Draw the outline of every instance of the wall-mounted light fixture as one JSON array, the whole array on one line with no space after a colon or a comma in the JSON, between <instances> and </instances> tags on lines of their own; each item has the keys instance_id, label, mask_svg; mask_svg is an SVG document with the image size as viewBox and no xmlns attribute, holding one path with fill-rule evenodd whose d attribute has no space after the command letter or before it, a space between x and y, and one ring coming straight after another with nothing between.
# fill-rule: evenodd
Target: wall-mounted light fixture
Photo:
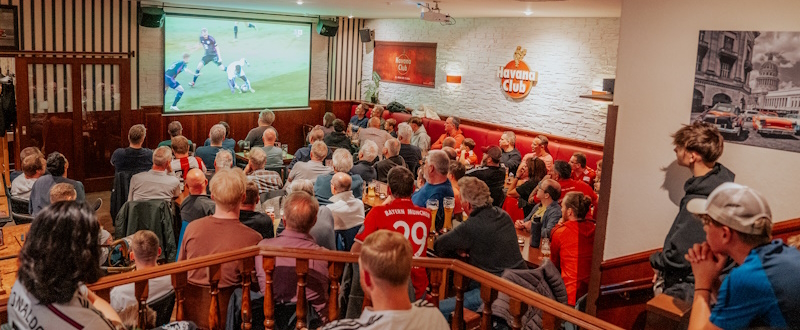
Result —
<instances>
[{"instance_id":1,"label":"wall-mounted light fixture","mask_svg":"<svg viewBox=\"0 0 800 330\"><path fill-rule=\"evenodd\" d=\"M446 82L449 83L457 84L461 84L461 78L463 78L459 75L447 75L446 78Z\"/></svg>"}]
</instances>

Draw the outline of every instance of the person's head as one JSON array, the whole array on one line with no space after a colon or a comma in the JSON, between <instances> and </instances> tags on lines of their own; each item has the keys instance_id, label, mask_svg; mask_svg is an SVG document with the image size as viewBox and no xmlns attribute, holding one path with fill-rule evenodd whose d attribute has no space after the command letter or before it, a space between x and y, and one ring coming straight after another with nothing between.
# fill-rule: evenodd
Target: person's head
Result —
<instances>
[{"instance_id":1,"label":"person's head","mask_svg":"<svg viewBox=\"0 0 800 330\"><path fill-rule=\"evenodd\" d=\"M562 160L558 160L553 163L553 171L556 180L566 180L571 178L571 174L572 170L571 166L566 162Z\"/></svg>"},{"instance_id":2,"label":"person's head","mask_svg":"<svg viewBox=\"0 0 800 330\"><path fill-rule=\"evenodd\" d=\"M369 119L368 123L368 127L377 128L379 129L380 127L380 117L373 117Z\"/></svg>"},{"instance_id":3,"label":"person's head","mask_svg":"<svg viewBox=\"0 0 800 330\"><path fill-rule=\"evenodd\" d=\"M591 209L592 205L592 201L590 197L586 196L581 192L575 191L571 191L566 194L563 199L561 204L562 206L562 216L565 221L572 220L583 220Z\"/></svg>"},{"instance_id":4,"label":"person's head","mask_svg":"<svg viewBox=\"0 0 800 330\"><path fill-rule=\"evenodd\" d=\"M201 31L201 35L203 38L207 38L209 34L208 35L208 31L207 28L202 28Z\"/></svg>"},{"instance_id":5,"label":"person's head","mask_svg":"<svg viewBox=\"0 0 800 330\"><path fill-rule=\"evenodd\" d=\"M20 160L24 160L27 157L31 155L38 155L42 157L44 157L44 155L38 147L25 147L20 153Z\"/></svg>"},{"instance_id":6,"label":"person's head","mask_svg":"<svg viewBox=\"0 0 800 330\"><path fill-rule=\"evenodd\" d=\"M687 206L687 210L696 215L703 222L708 244L714 252L727 254L735 244L742 244L750 248L769 243L772 239L772 221L771 210L767 201L761 194L751 188L731 182L727 182L719 186L705 199L699 198L690 200Z\"/></svg>"},{"instance_id":7,"label":"person's head","mask_svg":"<svg viewBox=\"0 0 800 330\"><path fill-rule=\"evenodd\" d=\"M311 158L312 160L321 162L322 161L326 158L328 154L328 150L327 146L323 141L319 140L316 140L311 146Z\"/></svg>"},{"instance_id":8,"label":"person's head","mask_svg":"<svg viewBox=\"0 0 800 330\"><path fill-rule=\"evenodd\" d=\"M408 123L412 129L413 132L416 132L419 128L423 126L423 122L421 118L417 117L411 117L408 121Z\"/></svg>"},{"instance_id":9,"label":"person's head","mask_svg":"<svg viewBox=\"0 0 800 330\"><path fill-rule=\"evenodd\" d=\"M581 171L585 169L586 167L586 162L587 162L585 154L584 154L580 152L575 152L571 157L569 161L569 163L573 171Z\"/></svg>"},{"instance_id":10,"label":"person's head","mask_svg":"<svg viewBox=\"0 0 800 330\"><path fill-rule=\"evenodd\" d=\"M242 209L253 210L256 204L260 203L259 189L257 185L254 181L250 181L248 180L245 187L245 198L242 204Z\"/></svg>"},{"instance_id":11,"label":"person's head","mask_svg":"<svg viewBox=\"0 0 800 330\"><path fill-rule=\"evenodd\" d=\"M499 145L502 149L506 149L510 147L514 148L515 144L516 138L514 131L505 131L501 136L500 140L499 141Z\"/></svg>"},{"instance_id":12,"label":"person's head","mask_svg":"<svg viewBox=\"0 0 800 330\"><path fill-rule=\"evenodd\" d=\"M397 123L396 119L392 118L388 118L390 119L385 120L384 129L389 132L392 132L396 130Z\"/></svg>"},{"instance_id":13,"label":"person's head","mask_svg":"<svg viewBox=\"0 0 800 330\"><path fill-rule=\"evenodd\" d=\"M387 177L387 181L391 195L396 198L410 198L414 190L414 178L412 172L404 166L397 166L389 170Z\"/></svg>"},{"instance_id":14,"label":"person's head","mask_svg":"<svg viewBox=\"0 0 800 330\"><path fill-rule=\"evenodd\" d=\"M334 171L339 172L348 173L352 169L353 165L353 161L352 154L348 150L344 149L337 149L332 156L332 164Z\"/></svg>"},{"instance_id":15,"label":"person's head","mask_svg":"<svg viewBox=\"0 0 800 330\"><path fill-rule=\"evenodd\" d=\"M409 144L411 140L412 134L413 136L413 131L411 127L408 123L402 122L404 123L399 123L397 126L397 137L400 142L404 144Z\"/></svg>"},{"instance_id":16,"label":"person's head","mask_svg":"<svg viewBox=\"0 0 800 330\"><path fill-rule=\"evenodd\" d=\"M452 160L456 160L458 155L458 152L452 147L447 146L443 146L441 150L441 151L445 152L449 159Z\"/></svg>"},{"instance_id":17,"label":"person's head","mask_svg":"<svg viewBox=\"0 0 800 330\"><path fill-rule=\"evenodd\" d=\"M49 195L51 204L62 201L73 201L77 199L77 192L73 185L69 183L63 182L65 183L58 183L54 185L50 188Z\"/></svg>"},{"instance_id":18,"label":"person's head","mask_svg":"<svg viewBox=\"0 0 800 330\"><path fill-rule=\"evenodd\" d=\"M134 146L140 146L143 142L146 134L146 130L145 126L141 124L137 124L132 126L129 130L128 138L130 145Z\"/></svg>"},{"instance_id":19,"label":"person's head","mask_svg":"<svg viewBox=\"0 0 800 330\"><path fill-rule=\"evenodd\" d=\"M549 205L553 201L558 201L561 197L562 193L560 184L552 179L544 179L539 182L537 193L537 196L542 203Z\"/></svg>"},{"instance_id":20,"label":"person's head","mask_svg":"<svg viewBox=\"0 0 800 330\"><path fill-rule=\"evenodd\" d=\"M449 170L450 159L445 152L438 150L432 150L427 154L423 172L426 182L439 183L436 181L442 182L445 180Z\"/></svg>"},{"instance_id":21,"label":"person's head","mask_svg":"<svg viewBox=\"0 0 800 330\"><path fill-rule=\"evenodd\" d=\"M458 182L459 189L461 193L462 208L468 213L475 209L492 205L493 200L487 184L478 178L472 177L462 177Z\"/></svg>"},{"instance_id":22,"label":"person's head","mask_svg":"<svg viewBox=\"0 0 800 330\"><path fill-rule=\"evenodd\" d=\"M307 140L310 144L312 144L317 141L322 141L324 138L324 132L323 130L319 128L315 128L310 131L308 135Z\"/></svg>"},{"instance_id":23,"label":"person's head","mask_svg":"<svg viewBox=\"0 0 800 330\"><path fill-rule=\"evenodd\" d=\"M223 137L227 138L229 136L230 132L231 129L229 124L228 123L224 121L220 121L218 124L223 126L225 130L225 136Z\"/></svg>"},{"instance_id":24,"label":"person's head","mask_svg":"<svg viewBox=\"0 0 800 330\"><path fill-rule=\"evenodd\" d=\"M221 145L224 140L226 135L226 131L224 126L220 124L216 124L211 127L209 134L211 145L217 146L221 146Z\"/></svg>"},{"instance_id":25,"label":"person's head","mask_svg":"<svg viewBox=\"0 0 800 330\"><path fill-rule=\"evenodd\" d=\"M338 172L333 175L331 182L331 190L334 195L337 194L346 192L351 190L352 183L352 179L350 175L346 173L342 172Z\"/></svg>"},{"instance_id":26,"label":"person's head","mask_svg":"<svg viewBox=\"0 0 800 330\"><path fill-rule=\"evenodd\" d=\"M249 162L250 170L257 171L255 170L260 170L264 169L267 161L267 157L266 153L263 149L259 148L253 148L250 152Z\"/></svg>"},{"instance_id":27,"label":"person's head","mask_svg":"<svg viewBox=\"0 0 800 330\"><path fill-rule=\"evenodd\" d=\"M466 171L466 167L463 163L456 161L451 161L449 167L448 176L452 181L457 182L464 176Z\"/></svg>"},{"instance_id":28,"label":"person's head","mask_svg":"<svg viewBox=\"0 0 800 330\"><path fill-rule=\"evenodd\" d=\"M601 176L603 160L601 159L602 160L598 160L597 165L596 173L596 177L598 180L599 181L600 176Z\"/></svg>"},{"instance_id":29,"label":"person's head","mask_svg":"<svg viewBox=\"0 0 800 330\"><path fill-rule=\"evenodd\" d=\"M309 233L316 222L319 205L315 197L308 193L301 191L292 192L285 200L282 218L286 228L301 233Z\"/></svg>"},{"instance_id":30,"label":"person's head","mask_svg":"<svg viewBox=\"0 0 800 330\"><path fill-rule=\"evenodd\" d=\"M264 131L262 135L262 139L264 143L265 146L274 146L274 145L277 140L277 132L274 128L270 126Z\"/></svg>"},{"instance_id":31,"label":"person's head","mask_svg":"<svg viewBox=\"0 0 800 330\"><path fill-rule=\"evenodd\" d=\"M162 146L154 150L152 158L153 164L153 169L166 170L170 168L170 164L173 159L173 156L171 148L166 146Z\"/></svg>"},{"instance_id":32,"label":"person's head","mask_svg":"<svg viewBox=\"0 0 800 330\"><path fill-rule=\"evenodd\" d=\"M401 289L407 287L410 276L413 251L410 242L402 235L393 231L382 229L367 236L362 245L359 260L360 283L367 297L372 297L372 291L392 288Z\"/></svg>"},{"instance_id":33,"label":"person's head","mask_svg":"<svg viewBox=\"0 0 800 330\"><path fill-rule=\"evenodd\" d=\"M444 148L445 147L455 148L456 144L457 141L452 137L447 137L443 140L442 144Z\"/></svg>"},{"instance_id":34,"label":"person's head","mask_svg":"<svg viewBox=\"0 0 800 330\"><path fill-rule=\"evenodd\" d=\"M345 131L347 126L346 125L344 121L340 119L334 118L332 121L330 126L332 126L335 132L341 133Z\"/></svg>"},{"instance_id":35,"label":"person's head","mask_svg":"<svg viewBox=\"0 0 800 330\"><path fill-rule=\"evenodd\" d=\"M387 158L392 157L399 155L400 148L401 144L399 140L397 139L392 138L387 140L384 145L384 151L385 155Z\"/></svg>"},{"instance_id":36,"label":"person's head","mask_svg":"<svg viewBox=\"0 0 800 330\"><path fill-rule=\"evenodd\" d=\"M715 126L708 123L698 121L689 125L685 125L672 135L674 148L679 165L687 167L695 162L712 163L716 162L723 152L723 138Z\"/></svg>"},{"instance_id":37,"label":"person's head","mask_svg":"<svg viewBox=\"0 0 800 330\"><path fill-rule=\"evenodd\" d=\"M210 183L211 198L214 200L217 210L228 211L238 211L245 196L245 186L247 181L244 172L237 167L232 169L225 169L217 170L213 176Z\"/></svg>"},{"instance_id":38,"label":"person's head","mask_svg":"<svg viewBox=\"0 0 800 330\"><path fill-rule=\"evenodd\" d=\"M461 148L463 150L471 151L475 148L476 144L476 142L471 138L467 138L462 141Z\"/></svg>"},{"instance_id":39,"label":"person's head","mask_svg":"<svg viewBox=\"0 0 800 330\"><path fill-rule=\"evenodd\" d=\"M534 157L531 157L526 160L526 162L528 173L528 177L535 182L540 181L547 175L547 169L546 165L542 159Z\"/></svg>"},{"instance_id":40,"label":"person's head","mask_svg":"<svg viewBox=\"0 0 800 330\"><path fill-rule=\"evenodd\" d=\"M359 160L363 160L369 162L373 162L379 153L377 145L374 141L370 140L362 141L360 148L358 156Z\"/></svg>"},{"instance_id":41,"label":"person's head","mask_svg":"<svg viewBox=\"0 0 800 330\"><path fill-rule=\"evenodd\" d=\"M173 121L168 124L168 132L170 136L171 137L175 137L181 135L182 135L182 124L178 121Z\"/></svg>"},{"instance_id":42,"label":"person's head","mask_svg":"<svg viewBox=\"0 0 800 330\"><path fill-rule=\"evenodd\" d=\"M290 191L295 192L305 192L313 196L314 194L314 181L306 179L296 179L291 182L291 187Z\"/></svg>"},{"instance_id":43,"label":"person's head","mask_svg":"<svg viewBox=\"0 0 800 330\"><path fill-rule=\"evenodd\" d=\"M460 124L460 119L457 117L453 116L446 118L445 125L445 130L446 132L450 132L452 130L456 130L459 128Z\"/></svg>"},{"instance_id":44,"label":"person's head","mask_svg":"<svg viewBox=\"0 0 800 330\"><path fill-rule=\"evenodd\" d=\"M64 303L71 301L79 285L83 283L88 284L96 282L103 274L98 262L101 252L98 238L100 231L100 225L95 216L94 211L88 204L69 201L53 203L37 213L28 233L19 255L17 278L24 286L41 304Z\"/></svg>"},{"instance_id":45,"label":"person's head","mask_svg":"<svg viewBox=\"0 0 800 330\"><path fill-rule=\"evenodd\" d=\"M549 145L549 140L546 136L542 135L539 135L533 139L532 145L531 147L534 153L534 154L538 155L549 154L548 143Z\"/></svg>"},{"instance_id":46,"label":"person's head","mask_svg":"<svg viewBox=\"0 0 800 330\"><path fill-rule=\"evenodd\" d=\"M64 155L56 151L49 154L46 161L47 172L56 177L63 176L65 177L69 166L68 162Z\"/></svg>"},{"instance_id":47,"label":"person's head","mask_svg":"<svg viewBox=\"0 0 800 330\"><path fill-rule=\"evenodd\" d=\"M183 62L188 63L191 55L188 53L184 53L182 56Z\"/></svg>"},{"instance_id":48,"label":"person's head","mask_svg":"<svg viewBox=\"0 0 800 330\"><path fill-rule=\"evenodd\" d=\"M261 126L270 126L274 123L275 119L275 113L268 109L263 109L259 114L258 120L258 124Z\"/></svg>"},{"instance_id":49,"label":"person's head","mask_svg":"<svg viewBox=\"0 0 800 330\"><path fill-rule=\"evenodd\" d=\"M364 117L366 112L369 108L367 107L369 106L364 103L363 103L358 106L357 107L355 112L358 117L360 119Z\"/></svg>"},{"instance_id":50,"label":"person's head","mask_svg":"<svg viewBox=\"0 0 800 330\"><path fill-rule=\"evenodd\" d=\"M139 230L131 237L131 246L130 259L134 260L138 269L153 267L157 265L157 260L161 253L161 249L158 236L153 232L149 230Z\"/></svg>"},{"instance_id":51,"label":"person's head","mask_svg":"<svg viewBox=\"0 0 800 330\"><path fill-rule=\"evenodd\" d=\"M214 161L215 171L218 171L222 169L227 169L233 167L233 157L229 150L219 150L216 155Z\"/></svg>"},{"instance_id":52,"label":"person's head","mask_svg":"<svg viewBox=\"0 0 800 330\"><path fill-rule=\"evenodd\" d=\"M189 149L189 143L187 138L181 135L178 135L171 138L171 146L172 150L176 156L183 156L188 155Z\"/></svg>"},{"instance_id":53,"label":"person's head","mask_svg":"<svg viewBox=\"0 0 800 330\"><path fill-rule=\"evenodd\" d=\"M500 147L496 146L489 146L486 150L484 154L484 165L491 166L499 166L502 155L502 151Z\"/></svg>"},{"instance_id":54,"label":"person's head","mask_svg":"<svg viewBox=\"0 0 800 330\"><path fill-rule=\"evenodd\" d=\"M185 182L185 186L189 191L190 195L201 195L206 194L206 188L208 184L208 180L202 170L196 168L194 169L190 169L186 175Z\"/></svg>"},{"instance_id":55,"label":"person's head","mask_svg":"<svg viewBox=\"0 0 800 330\"><path fill-rule=\"evenodd\" d=\"M45 159L41 156L37 154L32 154L23 159L22 160L22 168L23 172L26 177L37 177L43 174L45 170L46 164Z\"/></svg>"},{"instance_id":56,"label":"person's head","mask_svg":"<svg viewBox=\"0 0 800 330\"><path fill-rule=\"evenodd\" d=\"M383 106L377 105L373 108L371 115L371 117L380 119L384 111L384 110Z\"/></svg>"},{"instance_id":57,"label":"person's head","mask_svg":"<svg viewBox=\"0 0 800 330\"><path fill-rule=\"evenodd\" d=\"M326 127L330 127L332 126L334 121L337 119L335 115L331 112L326 112L323 117L323 126Z\"/></svg>"}]
</instances>

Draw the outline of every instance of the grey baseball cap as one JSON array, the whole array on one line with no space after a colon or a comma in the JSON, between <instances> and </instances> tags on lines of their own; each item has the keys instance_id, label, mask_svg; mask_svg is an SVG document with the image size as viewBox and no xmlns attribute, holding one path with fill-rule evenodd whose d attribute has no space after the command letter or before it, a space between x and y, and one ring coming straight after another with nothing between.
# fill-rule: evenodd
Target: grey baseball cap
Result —
<instances>
[{"instance_id":1,"label":"grey baseball cap","mask_svg":"<svg viewBox=\"0 0 800 330\"><path fill-rule=\"evenodd\" d=\"M745 186L730 182L726 182L719 186L711 193L707 199L693 199L688 202L687 206L687 210L694 214L706 214L716 221L731 228L736 231L741 233L758 235L763 234L766 229L763 225L757 225L756 221L761 218L767 218L771 223L771 210L766 200L761 194L750 188Z\"/></svg>"}]
</instances>

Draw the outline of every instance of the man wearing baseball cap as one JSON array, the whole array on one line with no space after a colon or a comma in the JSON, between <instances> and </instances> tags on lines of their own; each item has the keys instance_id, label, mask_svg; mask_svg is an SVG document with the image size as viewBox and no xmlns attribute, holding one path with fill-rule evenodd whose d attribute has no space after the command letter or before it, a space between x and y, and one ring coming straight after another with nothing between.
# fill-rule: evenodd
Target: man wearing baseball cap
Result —
<instances>
[{"instance_id":1,"label":"man wearing baseball cap","mask_svg":"<svg viewBox=\"0 0 800 330\"><path fill-rule=\"evenodd\" d=\"M505 167L501 167L500 159L501 161L502 150L497 146L490 146L485 148L482 163L482 165L466 172L465 176L469 176L477 178L484 182L489 187L494 206L502 207L502 204L505 196L503 190L506 173Z\"/></svg>"},{"instance_id":2,"label":"man wearing baseball cap","mask_svg":"<svg viewBox=\"0 0 800 330\"><path fill-rule=\"evenodd\" d=\"M692 199L687 205L687 209L701 220L706 234L706 242L695 244L684 257L690 264L695 277L695 290L689 329L736 329L756 327L797 329L800 325L800 283L797 279L800 272L800 253L797 249L787 246L779 239L772 241L771 211L766 200L756 190L734 183L723 183L712 192L707 199ZM729 256L737 265L719 286L715 306L710 306L712 292L717 292L715 284Z\"/></svg>"}]
</instances>

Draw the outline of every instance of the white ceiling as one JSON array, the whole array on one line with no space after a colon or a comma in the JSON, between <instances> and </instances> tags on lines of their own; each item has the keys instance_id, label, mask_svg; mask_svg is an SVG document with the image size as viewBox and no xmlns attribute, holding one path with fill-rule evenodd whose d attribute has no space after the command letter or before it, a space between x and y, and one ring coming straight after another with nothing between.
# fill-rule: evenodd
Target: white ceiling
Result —
<instances>
[{"instance_id":1,"label":"white ceiling","mask_svg":"<svg viewBox=\"0 0 800 330\"><path fill-rule=\"evenodd\" d=\"M303 4L299 6L295 0L161 0L167 6L222 8L238 11L278 13L313 16L347 16L352 15L357 18L412 18L419 17L420 11L416 1L406 0L302 0ZM531 17L620 17L621 0L570 0L560 1L538 0L443 0L439 4L442 13L450 14L453 18L490 17L526 17L525 11L531 12ZM435 5L432 1L428 0L430 5Z\"/></svg>"}]
</instances>

